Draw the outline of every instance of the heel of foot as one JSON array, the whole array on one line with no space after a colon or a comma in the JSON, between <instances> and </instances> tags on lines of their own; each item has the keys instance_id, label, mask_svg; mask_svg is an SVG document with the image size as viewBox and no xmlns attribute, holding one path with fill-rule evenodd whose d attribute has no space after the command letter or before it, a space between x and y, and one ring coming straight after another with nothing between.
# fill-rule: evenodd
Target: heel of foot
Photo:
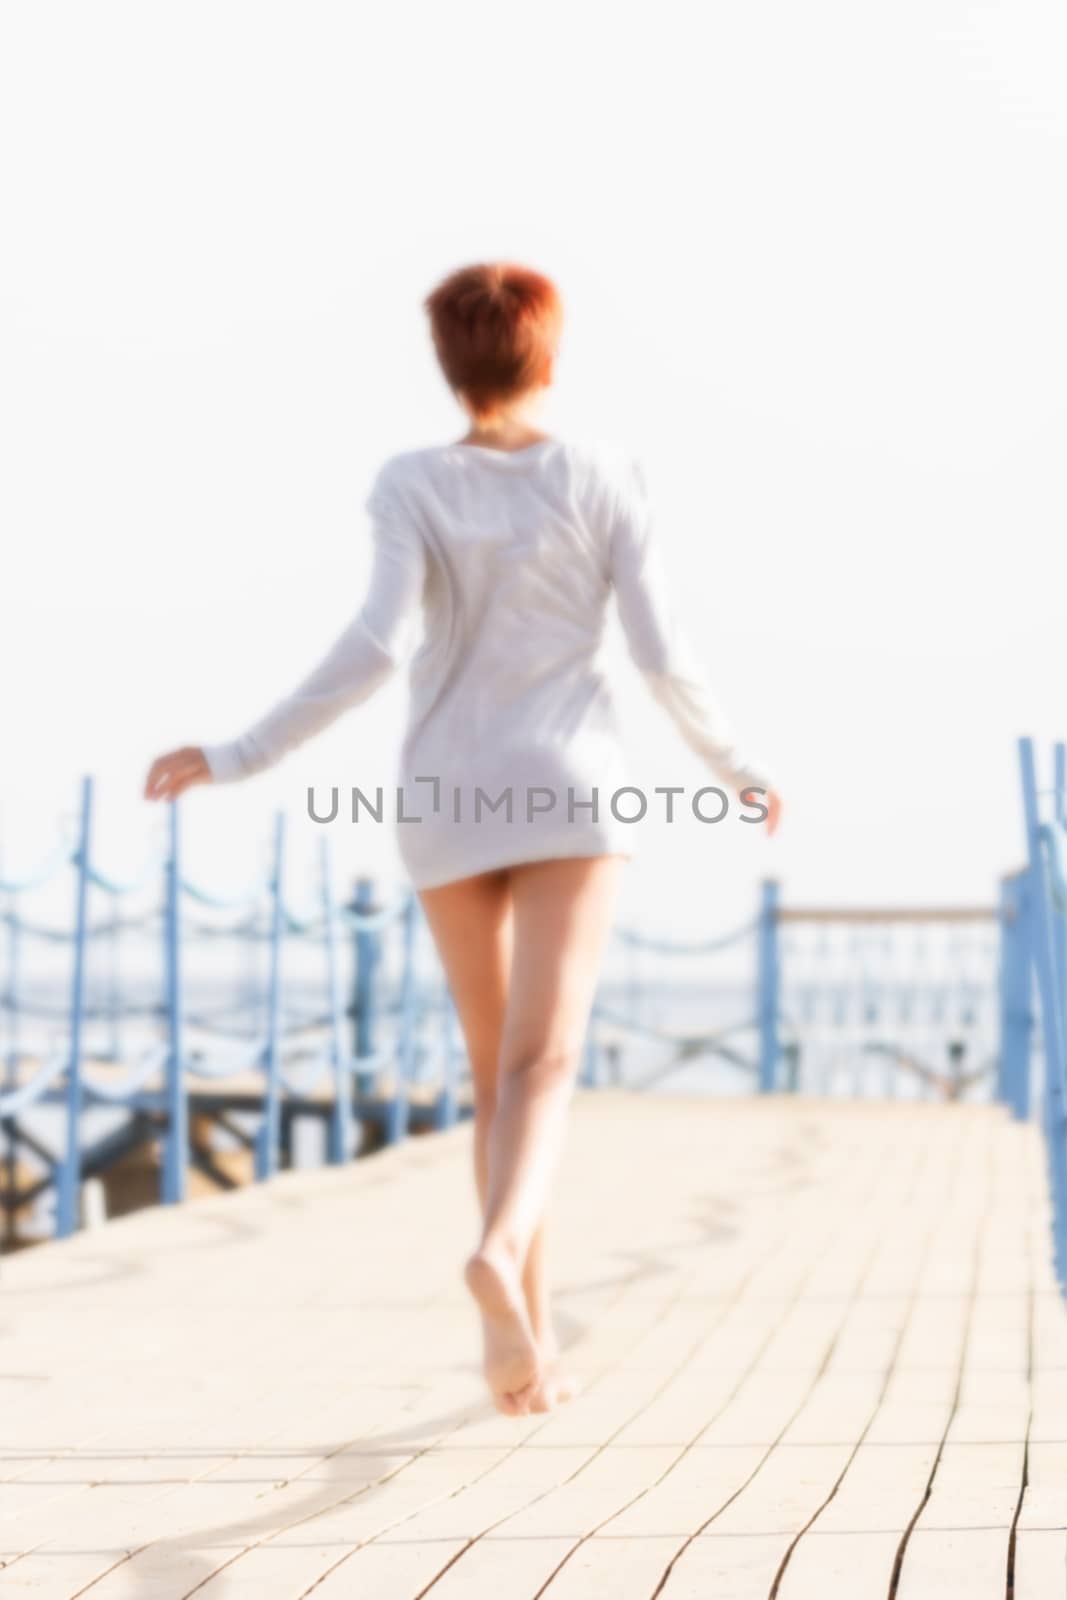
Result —
<instances>
[{"instance_id":1,"label":"heel of foot","mask_svg":"<svg viewBox=\"0 0 1067 1600\"><path fill-rule=\"evenodd\" d=\"M517 1268L506 1260L478 1251L468 1259L464 1272L467 1287L484 1311L498 1315L518 1312L519 1307L519 1277Z\"/></svg>"},{"instance_id":2,"label":"heel of foot","mask_svg":"<svg viewBox=\"0 0 1067 1600\"><path fill-rule=\"evenodd\" d=\"M529 1328L517 1265L507 1259L499 1260L487 1252L478 1251L467 1262L465 1268L466 1283L481 1312L484 1337L484 1370L489 1385L499 1406L513 1414L523 1414L530 1409L530 1401L541 1376L537 1347Z\"/></svg>"}]
</instances>

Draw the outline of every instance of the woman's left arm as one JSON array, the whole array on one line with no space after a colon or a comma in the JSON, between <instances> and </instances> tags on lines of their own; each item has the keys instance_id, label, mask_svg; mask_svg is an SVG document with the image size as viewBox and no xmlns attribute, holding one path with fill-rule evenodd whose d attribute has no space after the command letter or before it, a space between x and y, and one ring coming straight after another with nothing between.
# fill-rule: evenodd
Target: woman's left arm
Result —
<instances>
[{"instance_id":1,"label":"woman's left arm","mask_svg":"<svg viewBox=\"0 0 1067 1600\"><path fill-rule=\"evenodd\" d=\"M171 799L197 782L228 782L250 777L276 764L292 750L326 728L342 714L369 697L394 673L404 657L406 643L422 594L425 577L425 548L416 528L382 492L380 475L367 502L371 514L375 552L364 604L311 673L287 696L237 738L222 744L182 748L156 759L147 777L145 792L149 799Z\"/></svg>"},{"instance_id":2,"label":"woman's left arm","mask_svg":"<svg viewBox=\"0 0 1067 1600\"><path fill-rule=\"evenodd\" d=\"M740 745L713 692L704 667L676 613L662 555L655 512L640 461L629 456L619 481L610 535L610 566L620 617L630 653L652 693L673 720L685 742L744 797L750 789L766 798L770 832L776 828L781 804L769 774Z\"/></svg>"}]
</instances>

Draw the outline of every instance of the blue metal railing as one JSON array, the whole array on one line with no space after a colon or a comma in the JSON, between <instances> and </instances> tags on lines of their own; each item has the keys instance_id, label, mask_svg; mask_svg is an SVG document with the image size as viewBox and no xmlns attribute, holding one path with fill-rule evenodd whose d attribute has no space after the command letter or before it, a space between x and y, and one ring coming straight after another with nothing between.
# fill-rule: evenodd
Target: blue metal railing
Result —
<instances>
[{"instance_id":1,"label":"blue metal railing","mask_svg":"<svg viewBox=\"0 0 1067 1600\"><path fill-rule=\"evenodd\" d=\"M1031 988L1036 990L1042 1044L1043 1084L1041 1119L1046 1141L1052 1207L1054 1268L1061 1288L1067 1293L1067 985L1067 880L1064 873L1065 831L1067 827L1067 745L1060 741L1052 746L1052 786L1044 789L1039 784L1037 755L1033 739L1025 738L1019 742L1020 777L1027 842L1027 868L1004 886L1012 911L1003 975L1005 1049L1003 1055L1004 1097L1020 1116L1029 1113L1029 1093Z\"/></svg>"},{"instance_id":2,"label":"blue metal railing","mask_svg":"<svg viewBox=\"0 0 1067 1600\"><path fill-rule=\"evenodd\" d=\"M449 1126L460 1115L462 1050L455 1012L439 965L418 959L424 927L415 894L406 890L380 904L372 881L360 880L352 904L338 904L328 842L322 839L313 904L295 910L286 897L286 823L275 819L269 869L241 893L220 894L188 879L183 865L180 805L169 808L167 840L157 859L125 881L101 871L93 850L93 785L83 782L77 837L24 879L0 879L6 940L7 1069L0 1087L0 1129L48 1163L43 1185L54 1186L58 1232L78 1226L82 1180L93 1154L86 1146L86 1111L108 1105L150 1123L160 1147L160 1199L173 1204L184 1199L192 1159L190 1113L239 1081L254 1087L242 1100L256 1180L278 1171L289 1113L313 1094L325 1124L327 1160L343 1163L353 1152L357 1118L371 1115L390 1142L407 1135L415 1104L425 1123L425 1097L416 1097L429 1021L441 1061L428 1111L433 1126ZM894 1094L903 1072L921 1094L959 1095L995 1076L995 1091L1020 1117L1029 1114L1032 1019L1029 992L1038 934L1031 871L1004 881L999 909L860 912L783 907L777 882L763 883L757 915L724 934L686 941L623 925L613 947L625 962L690 968L701 1019L687 1024L671 989L656 983L600 983L588 1030L581 1077L591 1087L608 1081L604 1055L668 1053L667 1065L629 1074L630 1085L649 1088L687 1060L717 1061L758 1091L836 1092L843 1057L851 1092ZM224 1001L199 998L190 959L228 940L268 967L264 979ZM117 965L117 941L126 930L160 940L162 979L158 1001L123 999ZM21 943L33 938L70 954L67 1005L44 1004L23 990ZM69 930L24 916L23 899L73 867L74 909ZM1040 837L1051 919L1067 914L1066 848L1046 831ZM298 1013L292 972L306 953L321 965L322 1003ZM46 1104L63 1113L63 1140L53 1155L26 1129L25 1116ZM102 939L113 941L112 983L101 1005L88 982L88 958ZM121 1050L120 1027L138 1018L161 1034L132 1064ZM63 1025L63 1044L29 1050L19 1031L24 1019ZM979 1011L999 1019L1000 1041L984 1062ZM124 906L155 881L163 892L146 911ZM111 1027L110 1046L101 1052L86 1041L100 1024ZM106 896L111 913L93 922L93 901ZM941 938L943 971L936 973L931 941ZM956 1063L936 1066L935 1051Z\"/></svg>"},{"instance_id":3,"label":"blue metal railing","mask_svg":"<svg viewBox=\"0 0 1067 1600\"><path fill-rule=\"evenodd\" d=\"M773 948L776 884L765 885L761 914L724 934L709 938L682 940L664 937L623 925L614 930L614 942L628 954L699 961L700 985L707 985L710 974L705 961L730 951L747 951L750 957L746 977L749 992L746 1007L751 1007L751 959L754 953L759 955L756 1011L724 1023L704 1024L686 1029L660 1026L632 1002L629 1009L607 998L610 985L602 980L594 1001L587 1035L581 1079L588 1086L595 1087L605 1082L603 1035L608 1031L634 1042L672 1047L677 1054L688 1057L697 1054L716 1057L752 1076L759 1076L759 1059L726 1042L758 1028L758 1015L775 1008L775 969L763 960L764 948ZM649 1087L663 1075L663 1068L636 1081L635 1087Z\"/></svg>"},{"instance_id":4,"label":"blue metal railing","mask_svg":"<svg viewBox=\"0 0 1067 1600\"><path fill-rule=\"evenodd\" d=\"M758 916L717 939L680 941L620 928L616 942L629 955L666 959L652 983L631 980L614 985L623 995L607 999L610 984L602 982L594 1009L587 1081L602 1081L600 1036L610 1029L641 1047L674 1047L674 1057L659 1068L626 1081L643 1088L661 1081L693 1056L716 1059L740 1071L759 1092L841 1093L841 1078L848 1080L845 1092L892 1096L907 1086L922 1096L952 1098L990 1090L1000 1057L997 981L1000 946L996 906L855 908L783 906L779 885L772 880L761 885ZM695 964L691 984L708 1002L696 1027L650 1018L646 999L667 994L674 1011L676 995L663 968L683 966L685 957ZM713 961L730 953L744 956L744 974L729 991Z\"/></svg>"},{"instance_id":5,"label":"blue metal railing","mask_svg":"<svg viewBox=\"0 0 1067 1600\"><path fill-rule=\"evenodd\" d=\"M761 1093L768 1093L775 1089L781 1053L781 1042L779 1030L781 1011L781 984L779 934L779 887L775 881L764 882L759 924L757 1013L759 1030L758 1084Z\"/></svg>"},{"instance_id":6,"label":"blue metal railing","mask_svg":"<svg viewBox=\"0 0 1067 1600\"><path fill-rule=\"evenodd\" d=\"M775 930L766 936L763 970L771 974L764 987L776 996L763 1010L763 1085L837 1093L894 1095L914 1091L926 1097L958 1098L991 1085L999 1047L996 978L999 957L998 912L994 905L917 906L781 906L774 907Z\"/></svg>"},{"instance_id":7,"label":"blue metal railing","mask_svg":"<svg viewBox=\"0 0 1067 1600\"><path fill-rule=\"evenodd\" d=\"M54 1189L56 1233L67 1236L79 1226L82 1182L93 1153L85 1147L86 1112L91 1106L121 1108L159 1131L161 1200L171 1204L185 1199L190 1160L190 1101L203 1083L216 1089L241 1073L255 1075L258 1122L252 1140L255 1178L264 1180L278 1170L285 1105L328 1085L327 1157L335 1163L350 1158L357 1102L375 1096L387 1140L405 1136L426 1021L440 1019L444 1056L433 1124L447 1127L459 1114L459 1076L454 1019L441 983L426 984L417 972L418 901L409 890L379 906L371 884L361 883L354 905L338 906L327 839L321 841L318 906L310 916L297 916L285 900L285 817L275 819L270 873L240 896L221 897L188 880L182 868L180 805L171 806L166 850L127 882L103 872L93 856L93 780L81 784L77 839L30 875L0 878L6 933L6 984L0 1003L8 1018L0 1119L7 1146L5 1207L11 1212L25 1197L13 1191L14 1151L24 1145L47 1170L28 1190L32 1195ZM199 943L227 938L264 948L270 961L264 992L251 998L266 1015L249 1035L247 1000L191 1012L187 998L186 969L190 949ZM123 1002L115 959L106 1005L94 1004L89 987L89 958L102 939L162 930L162 993L157 1003ZM43 1004L23 991L22 944L36 938L70 954L67 1007ZM326 1005L313 1015L297 1015L289 1008L285 965L290 945L317 949L322 959ZM43 925L23 915L22 899L73 867L74 910L70 929ZM162 887L162 901L141 914L91 921L92 896L105 895L113 904L152 887L154 881ZM122 1057L118 1028L134 1016L163 1030L131 1064ZM22 1031L27 1018L65 1026L62 1046L30 1049ZM62 1117L62 1137L52 1149L26 1125L26 1116L46 1106ZM343 944L354 943L356 977L351 1011L343 996ZM188 905L235 914L228 928L195 921L185 914ZM386 956L399 944L396 1002L386 1001ZM86 1031L100 1021L113 1026L109 1046L92 1048ZM293 1070L293 1047L308 1037L318 1041L301 1071ZM206 1034L207 1047L190 1048L190 1033ZM354 1049L350 1049L345 1025L354 1013Z\"/></svg>"}]
</instances>

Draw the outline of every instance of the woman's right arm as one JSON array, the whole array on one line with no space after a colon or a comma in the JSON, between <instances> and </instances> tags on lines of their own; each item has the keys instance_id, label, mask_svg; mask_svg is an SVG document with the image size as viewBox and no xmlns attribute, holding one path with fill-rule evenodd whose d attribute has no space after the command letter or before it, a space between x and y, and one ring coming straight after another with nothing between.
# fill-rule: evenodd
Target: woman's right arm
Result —
<instances>
[{"instance_id":1,"label":"woman's right arm","mask_svg":"<svg viewBox=\"0 0 1067 1600\"><path fill-rule=\"evenodd\" d=\"M232 782L264 771L369 696L392 675L404 657L408 635L421 598L425 576L425 548L415 526L385 485L383 468L366 502L372 518L374 557L367 592L360 612L346 627L311 673L270 711L232 741L216 745L184 747L156 759L146 779L146 798L170 799L197 782Z\"/></svg>"}]
</instances>

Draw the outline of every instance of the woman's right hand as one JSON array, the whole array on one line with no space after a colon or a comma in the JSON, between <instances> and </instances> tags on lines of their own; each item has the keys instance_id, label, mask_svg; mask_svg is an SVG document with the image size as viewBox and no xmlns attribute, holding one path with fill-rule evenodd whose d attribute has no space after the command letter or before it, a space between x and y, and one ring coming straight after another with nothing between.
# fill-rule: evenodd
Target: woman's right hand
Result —
<instances>
[{"instance_id":1,"label":"woman's right hand","mask_svg":"<svg viewBox=\"0 0 1067 1600\"><path fill-rule=\"evenodd\" d=\"M144 795L147 800L174 800L186 790L198 784L211 782L211 772L201 747L187 746L173 750L158 757L153 761L146 778Z\"/></svg>"}]
</instances>

